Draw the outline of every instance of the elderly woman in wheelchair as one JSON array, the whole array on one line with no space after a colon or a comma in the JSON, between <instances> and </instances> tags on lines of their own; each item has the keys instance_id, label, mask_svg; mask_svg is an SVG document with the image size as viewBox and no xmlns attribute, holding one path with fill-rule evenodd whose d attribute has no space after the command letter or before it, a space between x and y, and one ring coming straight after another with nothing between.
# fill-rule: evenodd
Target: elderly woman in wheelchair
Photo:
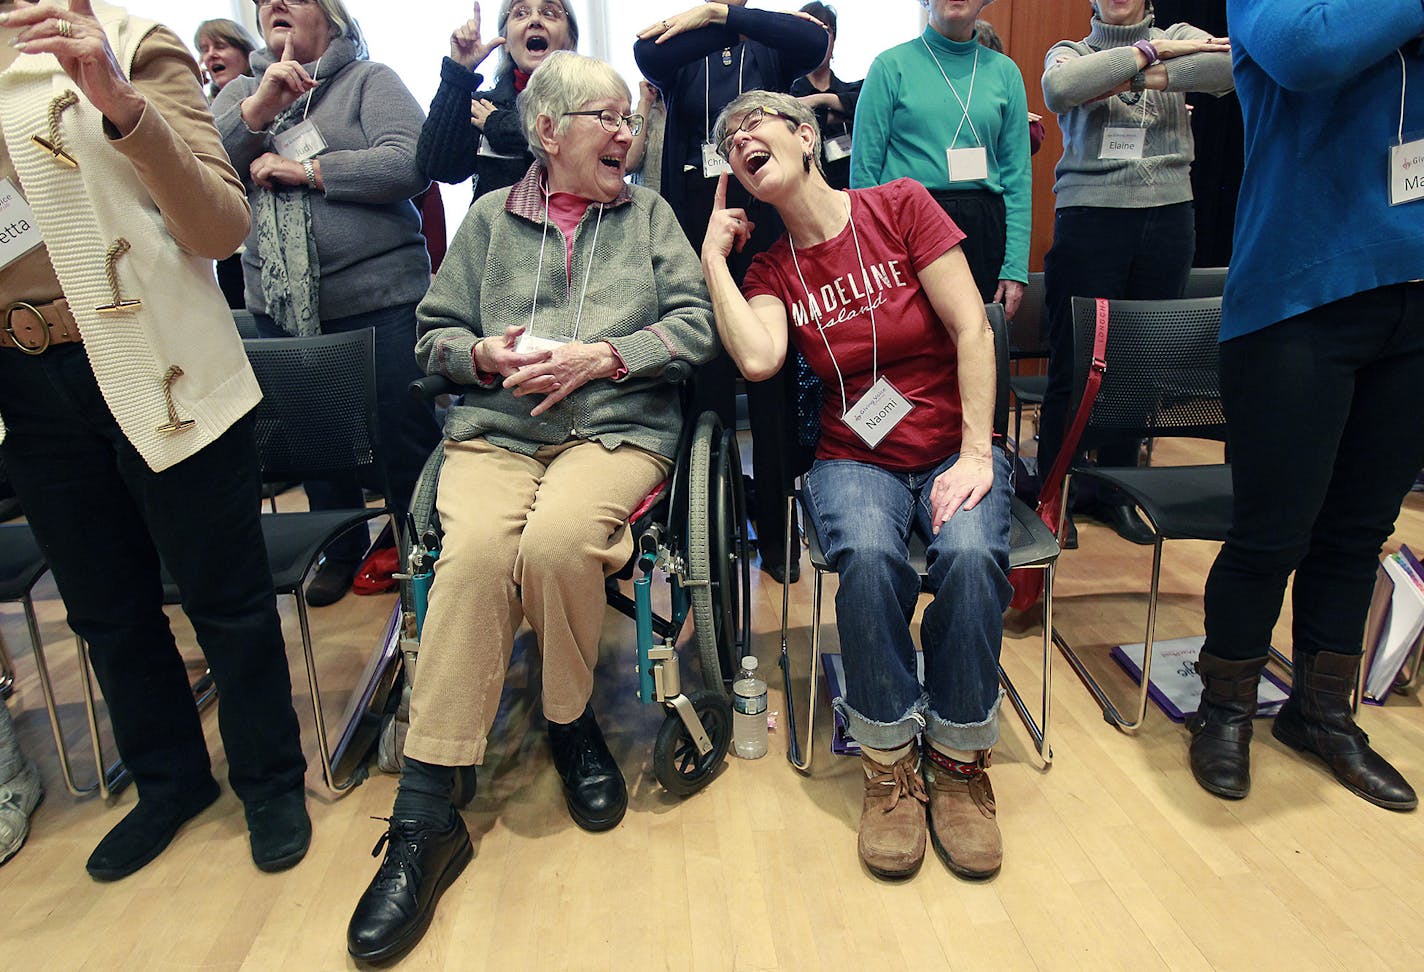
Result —
<instances>
[{"instance_id":1,"label":"elderly woman in wheelchair","mask_svg":"<svg viewBox=\"0 0 1424 972\"><path fill-rule=\"evenodd\" d=\"M590 831L606 830L620 822L628 803L625 783L589 706L605 603L605 578L626 564L633 549L628 517L671 470L683 427L678 388L661 377L670 362L701 363L715 354L716 336L698 263L668 205L655 193L623 183L626 154L644 119L630 113L629 87L611 66L570 52L550 54L518 101L535 163L519 183L475 202L419 310L417 356L427 372L469 387L448 415L436 506L444 533L423 629L401 780L384 843L385 861L356 907L348 931L348 951L360 960L388 960L414 945L429 924L438 898L473 856L470 837L452 799L456 769L483 762L517 628L527 619L543 654L542 702L554 760L574 822Z\"/></svg>"},{"instance_id":2,"label":"elderly woman in wheelchair","mask_svg":"<svg viewBox=\"0 0 1424 972\"><path fill-rule=\"evenodd\" d=\"M754 90L731 102L716 122L717 147L750 194L777 207L788 232L753 262L739 291L727 269L727 255L750 235L745 211L725 208L723 183L701 252L722 343L748 379L760 379L782 367L791 340L825 384L820 441L805 492L811 521L840 580L835 604L847 693L834 704L861 745L866 781L859 837L860 859L879 877L904 877L919 869L929 835L946 866L961 876L985 878L998 871L1003 853L986 768L998 731L997 661L1011 588L1007 579L1010 517L1007 458L991 441L996 358L991 330L960 245L964 236L919 184L904 178L880 187L842 192L829 187L820 169L819 129L812 113L789 96ZM922 625L924 676L919 677L910 624L922 583L907 551L912 531L926 539L930 603Z\"/></svg>"}]
</instances>

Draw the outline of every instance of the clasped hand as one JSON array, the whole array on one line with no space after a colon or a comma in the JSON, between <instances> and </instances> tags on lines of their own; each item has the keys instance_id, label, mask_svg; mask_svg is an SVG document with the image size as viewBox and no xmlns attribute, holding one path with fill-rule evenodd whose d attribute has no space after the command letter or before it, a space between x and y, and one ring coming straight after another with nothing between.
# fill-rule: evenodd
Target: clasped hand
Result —
<instances>
[{"instance_id":1,"label":"clasped hand","mask_svg":"<svg viewBox=\"0 0 1424 972\"><path fill-rule=\"evenodd\" d=\"M523 353L516 350L518 340L525 330L523 326L507 327L502 337L482 339L475 347L475 364L483 372L504 375L503 388L512 389L515 398L538 394L545 396L531 412L531 416L539 416L591 380L613 376L617 368L617 359L607 342L588 344L576 340L567 342L554 349Z\"/></svg>"}]
</instances>

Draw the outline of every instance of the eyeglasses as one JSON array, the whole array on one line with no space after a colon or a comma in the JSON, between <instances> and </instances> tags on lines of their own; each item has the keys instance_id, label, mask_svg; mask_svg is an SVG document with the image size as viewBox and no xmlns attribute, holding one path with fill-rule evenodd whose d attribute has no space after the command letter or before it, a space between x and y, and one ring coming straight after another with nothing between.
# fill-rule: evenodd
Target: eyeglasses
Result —
<instances>
[{"instance_id":1,"label":"eyeglasses","mask_svg":"<svg viewBox=\"0 0 1424 972\"><path fill-rule=\"evenodd\" d=\"M635 114L623 115L610 109L588 110L565 112L563 116L583 116L596 117L603 128L610 133L615 134L619 132L621 124L626 123L631 135L636 137L640 134L645 123L645 117L641 114Z\"/></svg>"},{"instance_id":2,"label":"eyeglasses","mask_svg":"<svg viewBox=\"0 0 1424 972\"><path fill-rule=\"evenodd\" d=\"M288 7L295 7L306 6L317 2L317 0L282 0L283 4ZM259 9L271 7L278 0L252 0Z\"/></svg>"},{"instance_id":3,"label":"eyeglasses","mask_svg":"<svg viewBox=\"0 0 1424 972\"><path fill-rule=\"evenodd\" d=\"M566 10L561 4L549 3L544 3L537 8L538 15L543 19L553 21L563 21L566 17ZM537 9L521 3L510 9L508 19L516 22L526 20L534 16Z\"/></svg>"},{"instance_id":4,"label":"eyeglasses","mask_svg":"<svg viewBox=\"0 0 1424 972\"><path fill-rule=\"evenodd\" d=\"M726 135L717 143L717 152L724 159L729 159L733 137L739 132L751 133L760 125L766 116L772 116L794 121L790 116L762 106L755 106L744 114L740 123L734 130L729 127Z\"/></svg>"}]
</instances>

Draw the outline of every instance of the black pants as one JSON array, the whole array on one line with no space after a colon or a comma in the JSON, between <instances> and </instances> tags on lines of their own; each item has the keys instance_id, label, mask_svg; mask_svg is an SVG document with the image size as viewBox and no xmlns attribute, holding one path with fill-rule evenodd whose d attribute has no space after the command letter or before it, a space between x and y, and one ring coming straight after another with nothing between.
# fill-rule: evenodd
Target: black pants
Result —
<instances>
[{"instance_id":1,"label":"black pants","mask_svg":"<svg viewBox=\"0 0 1424 972\"><path fill-rule=\"evenodd\" d=\"M754 508L750 511L757 523L758 545L764 564L778 564L783 560L786 523L785 496L794 479L795 367L785 366L769 380L746 383L748 412L752 435L752 465L757 484ZM735 428L735 366L724 350L716 358L697 369L690 408L692 416L707 410L716 411L726 427ZM774 209L752 198L735 179L728 179L728 206L747 208L749 219L757 225L752 237L740 253L734 252L729 259L730 272L739 286L755 255L769 248L785 229ZM710 220L717 180L703 177L700 170L684 172L684 205L676 216L694 250L699 252Z\"/></svg>"},{"instance_id":2,"label":"black pants","mask_svg":"<svg viewBox=\"0 0 1424 972\"><path fill-rule=\"evenodd\" d=\"M182 607L192 622L219 691L219 721L233 789L243 801L261 800L302 786L306 766L293 707L286 655L259 518L260 478L250 416L239 421L196 455L160 473L152 472L123 435L100 393L82 345L71 343L30 358L15 350L0 350L0 411L8 430L0 451L64 600L71 628L88 642L121 757L132 772L142 799L171 799L209 781L212 768L186 671L162 608L160 557L182 589Z\"/></svg>"},{"instance_id":3,"label":"black pants","mask_svg":"<svg viewBox=\"0 0 1424 972\"><path fill-rule=\"evenodd\" d=\"M1391 533L1403 499L1424 461L1424 426L1419 417L1419 395L1424 386L1424 284L1398 284L1364 292L1224 343L1221 348L1222 391L1231 443L1234 487L1233 524L1205 584L1206 652L1229 660L1265 657L1282 603L1286 580L1294 570L1292 639L1295 652L1359 654L1381 546Z\"/></svg>"},{"instance_id":4,"label":"black pants","mask_svg":"<svg viewBox=\"0 0 1424 972\"><path fill-rule=\"evenodd\" d=\"M1006 208L1002 196L985 190L932 190L931 195L945 212L967 236L961 246L976 285L985 304L993 301L1001 276L1006 244Z\"/></svg>"},{"instance_id":5,"label":"black pants","mask_svg":"<svg viewBox=\"0 0 1424 972\"><path fill-rule=\"evenodd\" d=\"M1068 422L1073 376L1073 329L1071 298L1075 296L1138 300L1172 299L1182 297L1188 280L1195 247L1193 204L1189 202L1134 210L1097 207L1064 207L1056 212L1053 244L1045 259L1045 310L1049 351L1047 387L1041 413L1038 465L1040 478L1046 477L1060 450ZM1099 447L1099 463L1104 466L1136 466L1138 443L1127 441Z\"/></svg>"}]
</instances>

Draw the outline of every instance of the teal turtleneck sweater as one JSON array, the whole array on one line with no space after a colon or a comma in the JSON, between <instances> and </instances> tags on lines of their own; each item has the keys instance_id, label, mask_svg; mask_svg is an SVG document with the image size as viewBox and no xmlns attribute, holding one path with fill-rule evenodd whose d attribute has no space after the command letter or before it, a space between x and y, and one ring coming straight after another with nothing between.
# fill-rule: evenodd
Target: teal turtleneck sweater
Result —
<instances>
[{"instance_id":1,"label":"teal turtleneck sweater","mask_svg":"<svg viewBox=\"0 0 1424 972\"><path fill-rule=\"evenodd\" d=\"M1205 39L1208 33L1183 22L1164 31L1154 27L1151 15L1136 25L1108 25L1094 16L1090 35L1082 41L1061 41L1048 50L1042 82L1046 105L1058 115L1065 152L1055 168L1057 207L1095 206L1113 208L1147 208L1192 200L1190 173L1195 147L1184 93L1195 91L1221 96L1232 90L1231 55L1225 52L1187 55L1163 61L1167 75L1166 91L1145 91L1137 104L1127 104L1118 96L1100 97L1102 93L1130 80L1138 72L1138 59L1132 44L1140 40ZM1104 130L1108 127L1146 128L1144 158L1135 160L1100 159Z\"/></svg>"},{"instance_id":2,"label":"teal turtleneck sweater","mask_svg":"<svg viewBox=\"0 0 1424 972\"><path fill-rule=\"evenodd\" d=\"M971 41L953 42L928 26L920 37L887 50L876 58L865 80L855 117L851 177L852 188L876 186L901 177L910 177L930 189L983 189L1002 195L1006 208L1006 254L1000 278L1026 283L1031 224L1031 174L1026 95L1021 74L1011 59ZM987 180L949 183L946 149L985 146L988 160ZM946 76L958 94L958 100L946 83ZM959 99L968 102L967 119Z\"/></svg>"}]
</instances>

